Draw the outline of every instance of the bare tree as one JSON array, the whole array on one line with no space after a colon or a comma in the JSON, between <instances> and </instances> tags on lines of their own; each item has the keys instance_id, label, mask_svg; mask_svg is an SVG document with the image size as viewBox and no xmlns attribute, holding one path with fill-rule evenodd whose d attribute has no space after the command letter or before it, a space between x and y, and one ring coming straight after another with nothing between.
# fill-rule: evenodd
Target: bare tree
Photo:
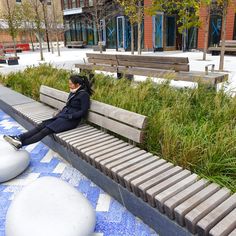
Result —
<instances>
[{"instance_id":1,"label":"bare tree","mask_svg":"<svg viewBox=\"0 0 236 236\"><path fill-rule=\"evenodd\" d=\"M63 21L62 13L58 11L57 11L56 7L55 0L51 0L51 11L49 15L48 21L49 25L49 30L51 34L55 35L57 44L57 48L58 56L60 56L59 38L60 34L62 34L64 32ZM53 51L53 45L52 48L52 53Z\"/></svg>"},{"instance_id":2,"label":"bare tree","mask_svg":"<svg viewBox=\"0 0 236 236\"><path fill-rule=\"evenodd\" d=\"M30 2L26 1L24 1L21 3L22 21L23 27L29 36L30 37L30 41L33 52L34 50L34 42L35 28L34 19L35 13L34 15L34 10L31 5Z\"/></svg>"},{"instance_id":3,"label":"bare tree","mask_svg":"<svg viewBox=\"0 0 236 236\"><path fill-rule=\"evenodd\" d=\"M86 13L86 18L92 23L94 22L96 26L96 28L98 35L98 44L100 52L101 54L102 52L102 33L107 24L111 18L115 16L119 12L118 7L115 0L93 0L93 5L88 7L85 11Z\"/></svg>"},{"instance_id":4,"label":"bare tree","mask_svg":"<svg viewBox=\"0 0 236 236\"><path fill-rule=\"evenodd\" d=\"M15 55L16 56L17 56L16 45L16 39L20 28L22 23L22 17L21 10L18 4L11 0L6 0L5 2L5 6L1 11L1 17L7 22L8 26L7 30L12 38Z\"/></svg>"},{"instance_id":5,"label":"bare tree","mask_svg":"<svg viewBox=\"0 0 236 236\"><path fill-rule=\"evenodd\" d=\"M29 0L30 7L32 8L33 24L33 25L36 29L36 31L38 35L39 44L40 50L40 60L44 60L43 54L42 41L42 35L44 30L43 29L43 24L44 20L43 15L42 5L39 0Z\"/></svg>"}]
</instances>

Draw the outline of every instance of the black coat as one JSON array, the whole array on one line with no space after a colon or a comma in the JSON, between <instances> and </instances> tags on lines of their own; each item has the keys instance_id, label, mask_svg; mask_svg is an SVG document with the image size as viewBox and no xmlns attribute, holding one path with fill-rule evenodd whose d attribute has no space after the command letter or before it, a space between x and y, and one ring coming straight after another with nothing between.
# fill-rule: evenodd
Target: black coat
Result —
<instances>
[{"instance_id":1,"label":"black coat","mask_svg":"<svg viewBox=\"0 0 236 236\"><path fill-rule=\"evenodd\" d=\"M57 133L72 129L77 127L80 122L82 118L86 117L88 110L90 106L90 97L88 93L82 88L81 88L74 93L70 93L65 107L54 117L50 119L43 121L43 123L46 127L50 129L55 133Z\"/></svg>"}]
</instances>

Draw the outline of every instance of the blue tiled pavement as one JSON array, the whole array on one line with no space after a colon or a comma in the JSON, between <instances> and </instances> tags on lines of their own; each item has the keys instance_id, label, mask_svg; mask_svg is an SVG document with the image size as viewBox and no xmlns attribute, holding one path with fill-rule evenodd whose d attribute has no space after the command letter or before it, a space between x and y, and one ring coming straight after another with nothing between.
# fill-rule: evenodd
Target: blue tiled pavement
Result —
<instances>
[{"instance_id":1,"label":"blue tiled pavement","mask_svg":"<svg viewBox=\"0 0 236 236\"><path fill-rule=\"evenodd\" d=\"M7 210L15 194L21 190L25 186L36 179L43 176L54 176L62 179L68 182L81 192L90 202L96 211L96 227L93 236L156 236L157 234L140 220L133 215L115 200L108 195L101 189L84 176L77 170L64 161L59 155L51 150L41 142L31 145L25 148L31 154L31 163L27 170L19 176L13 180L0 184L0 236L4 236L5 219ZM19 124L1 110L0 111L0 137L4 134L18 134L25 130Z\"/></svg>"}]
</instances>

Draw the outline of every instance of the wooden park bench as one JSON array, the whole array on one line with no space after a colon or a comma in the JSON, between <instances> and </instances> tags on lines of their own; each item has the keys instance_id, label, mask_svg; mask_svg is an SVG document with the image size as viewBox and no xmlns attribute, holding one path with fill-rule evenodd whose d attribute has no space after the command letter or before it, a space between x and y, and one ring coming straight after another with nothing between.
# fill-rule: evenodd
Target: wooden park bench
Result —
<instances>
[{"instance_id":1,"label":"wooden park bench","mask_svg":"<svg viewBox=\"0 0 236 236\"><path fill-rule=\"evenodd\" d=\"M128 209L152 227L163 236L176 235L180 236L195 235L225 236L230 234L235 236L236 222L236 194L231 195L229 190L199 177L195 174L149 153L133 144L144 142L145 127L147 123L147 117L142 115L92 100L87 122L72 130L53 135L48 144L58 152L75 167L119 201ZM0 108L10 111L10 115L25 126L39 124L42 120L52 117L53 113L64 106L69 94L46 86L40 86L40 102L30 100L21 104L12 105L7 99L4 103L0 99Z\"/></svg>"},{"instance_id":2,"label":"wooden park bench","mask_svg":"<svg viewBox=\"0 0 236 236\"><path fill-rule=\"evenodd\" d=\"M86 46L86 42L84 41L70 41L72 42L67 42L66 47L69 48L84 48Z\"/></svg>"},{"instance_id":3,"label":"wooden park bench","mask_svg":"<svg viewBox=\"0 0 236 236\"><path fill-rule=\"evenodd\" d=\"M133 75L138 75L150 77L164 78L176 80L195 82L199 82L200 81L208 85L215 86L220 83L228 80L228 74L224 73L220 73L214 72L214 65L207 65L205 68L205 72L189 71L189 61L187 57L175 57L153 56L145 56L123 55L110 54L86 53L88 63L84 63L76 64L75 67L81 69L79 70L92 71L97 70L109 72L116 73L118 78L125 76L129 78L133 78ZM211 71L208 70L209 66L212 66Z\"/></svg>"},{"instance_id":4,"label":"wooden park bench","mask_svg":"<svg viewBox=\"0 0 236 236\"><path fill-rule=\"evenodd\" d=\"M225 43L225 53L236 53L236 40L226 40ZM222 41L220 41L219 45L218 45L211 47L208 48L208 51L212 53L212 55L219 55L221 50Z\"/></svg>"}]
</instances>

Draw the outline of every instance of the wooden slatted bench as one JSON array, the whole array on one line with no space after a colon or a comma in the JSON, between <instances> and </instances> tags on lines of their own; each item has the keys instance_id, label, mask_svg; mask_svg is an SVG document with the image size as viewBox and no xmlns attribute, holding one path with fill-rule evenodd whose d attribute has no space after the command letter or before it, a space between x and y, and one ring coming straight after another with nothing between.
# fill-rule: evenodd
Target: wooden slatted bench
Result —
<instances>
[{"instance_id":1,"label":"wooden slatted bench","mask_svg":"<svg viewBox=\"0 0 236 236\"><path fill-rule=\"evenodd\" d=\"M215 86L219 83L223 82L228 80L228 74L224 73L214 72L214 65L210 65L213 67L210 73L208 70L209 64L205 68L205 72L193 71L189 71L189 61L187 57L175 57L153 56L146 56L124 55L108 54L86 53L88 63L75 64L75 67L85 71L92 71L97 70L110 72L117 73L117 77L119 78L123 76L130 78L134 75L138 75L150 77L164 78L182 81L199 82L204 83L208 85Z\"/></svg>"},{"instance_id":2,"label":"wooden slatted bench","mask_svg":"<svg viewBox=\"0 0 236 236\"><path fill-rule=\"evenodd\" d=\"M66 47L69 48L84 48L86 46L86 42L84 41L70 41L72 42L67 42Z\"/></svg>"},{"instance_id":3,"label":"wooden slatted bench","mask_svg":"<svg viewBox=\"0 0 236 236\"><path fill-rule=\"evenodd\" d=\"M135 207L130 209L146 222L153 222L152 226L157 230L163 226L169 217L171 224L162 230L161 235L209 235L214 236L219 235L223 236L230 235L235 235L236 223L236 194L231 195L230 191L206 180L200 178L195 174L178 166L176 166L121 139L120 136L135 143L141 143L144 139L144 131L147 121L147 117L122 109L106 104L92 100L88 118L88 123L82 124L75 129L53 135L56 142L76 155L76 159L82 158L94 171L98 170L103 175L109 177L114 185L110 186L103 186L108 192L114 196L115 186L120 186L118 191L122 192L124 188L132 195ZM68 96L66 92L61 91L45 86L41 86L40 91L40 102L35 101L12 106L12 114L19 116L31 123L35 125L48 118L52 117L53 113L64 106ZM146 203L154 210L144 214L139 204L146 210ZM176 227L183 227L187 231L180 231L170 230L171 226ZM93 181L101 186L97 177L94 177ZM120 201L124 203L127 194L126 192ZM72 165L77 161L72 160ZM109 134L110 130L114 135ZM79 166L83 165L82 161ZM129 209L128 203L126 206ZM155 226L155 221L158 226Z\"/></svg>"},{"instance_id":4,"label":"wooden slatted bench","mask_svg":"<svg viewBox=\"0 0 236 236\"><path fill-rule=\"evenodd\" d=\"M236 40L225 40L225 50L226 54L227 52L232 53L236 53ZM209 46L208 51L212 53L212 55L219 55L221 50L222 41L220 41L220 44L214 47L210 47Z\"/></svg>"}]
</instances>

